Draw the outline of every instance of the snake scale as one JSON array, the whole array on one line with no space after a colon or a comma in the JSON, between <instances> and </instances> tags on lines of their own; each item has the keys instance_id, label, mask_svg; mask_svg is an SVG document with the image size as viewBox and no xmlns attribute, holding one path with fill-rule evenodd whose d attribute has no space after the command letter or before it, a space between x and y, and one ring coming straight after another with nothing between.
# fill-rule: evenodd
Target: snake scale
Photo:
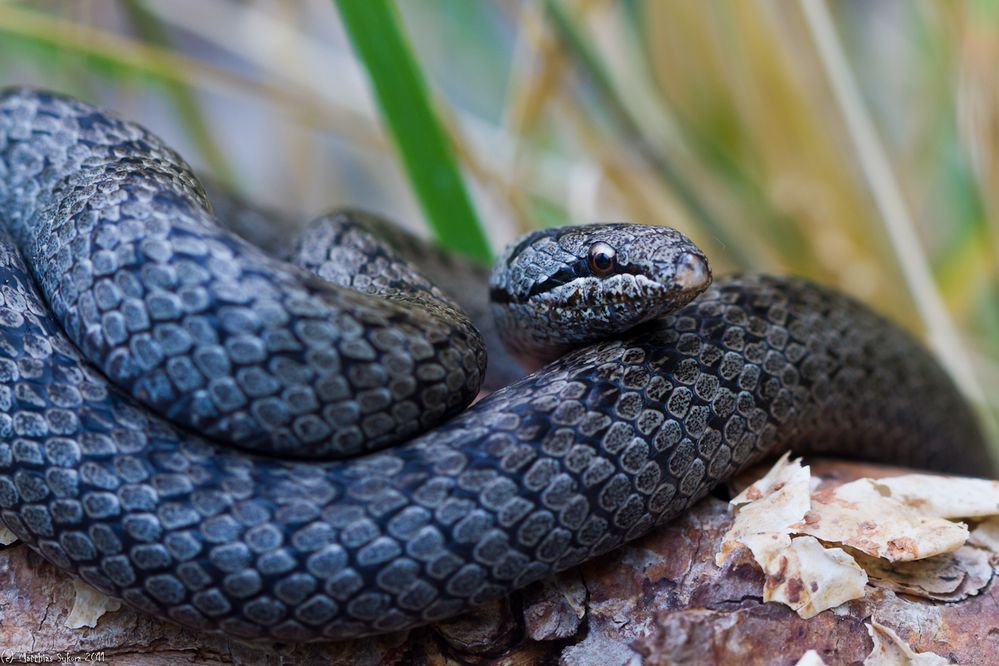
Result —
<instances>
[{"instance_id":1,"label":"snake scale","mask_svg":"<svg viewBox=\"0 0 999 666\"><path fill-rule=\"evenodd\" d=\"M202 188L179 156L141 127L72 99L28 89L7 89L0 100L0 520L48 561L140 609L188 626L244 639L329 640L400 630L448 617L614 548L675 517L743 466L786 448L979 474L991 469L972 414L938 364L908 334L841 294L794 277L738 276L711 281L698 250L673 230L612 225L538 231L509 250L492 283L500 319L534 299L550 329L583 335L612 316L640 325L611 339L588 343L465 409L481 382L485 358L479 334L451 300L389 250L371 242L360 214L331 215L310 227L292 251L297 266L276 259L217 226ZM511 323L521 351L548 335Z\"/></svg>"}]
</instances>

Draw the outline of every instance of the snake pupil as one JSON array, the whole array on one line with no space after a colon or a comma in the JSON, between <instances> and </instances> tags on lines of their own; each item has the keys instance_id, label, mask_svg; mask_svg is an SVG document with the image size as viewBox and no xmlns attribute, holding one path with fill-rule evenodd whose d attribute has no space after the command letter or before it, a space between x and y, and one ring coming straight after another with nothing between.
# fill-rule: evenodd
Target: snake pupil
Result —
<instances>
[{"instance_id":1,"label":"snake pupil","mask_svg":"<svg viewBox=\"0 0 999 666\"><path fill-rule=\"evenodd\" d=\"M597 242L592 245L590 249L590 265L594 273L601 276L609 273L613 270L615 263L616 252L614 248L607 244L602 242Z\"/></svg>"}]
</instances>

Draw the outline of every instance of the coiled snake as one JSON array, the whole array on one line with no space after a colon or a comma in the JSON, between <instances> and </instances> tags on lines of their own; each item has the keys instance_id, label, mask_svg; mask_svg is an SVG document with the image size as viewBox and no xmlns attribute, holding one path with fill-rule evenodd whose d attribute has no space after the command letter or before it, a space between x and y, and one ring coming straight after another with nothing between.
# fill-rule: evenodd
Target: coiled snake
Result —
<instances>
[{"instance_id":1,"label":"coiled snake","mask_svg":"<svg viewBox=\"0 0 999 666\"><path fill-rule=\"evenodd\" d=\"M138 126L74 100L21 88L0 95L0 371L0 519L50 562L143 610L201 630L291 641L335 639L403 629L446 617L610 550L676 516L745 464L788 447L971 473L990 469L972 414L939 366L907 334L840 294L798 279L747 275L711 281L701 253L677 232L659 228L611 225L539 231L509 249L492 281L494 307L517 355L557 356L569 342L584 346L460 412L476 394L485 362L480 336L451 300L368 235L363 215L332 215L311 226L293 252L298 268L274 258L216 225L203 190L179 156ZM588 341L593 333L617 335L604 342ZM350 456L322 463L305 457Z\"/></svg>"}]
</instances>

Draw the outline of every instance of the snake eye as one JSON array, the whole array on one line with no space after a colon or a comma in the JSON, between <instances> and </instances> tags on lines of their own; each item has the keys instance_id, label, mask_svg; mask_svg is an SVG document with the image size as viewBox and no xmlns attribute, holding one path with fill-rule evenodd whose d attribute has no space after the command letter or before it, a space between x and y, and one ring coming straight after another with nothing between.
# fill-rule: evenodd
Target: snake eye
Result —
<instances>
[{"instance_id":1,"label":"snake eye","mask_svg":"<svg viewBox=\"0 0 999 666\"><path fill-rule=\"evenodd\" d=\"M616 260L616 250L611 246L603 242L596 242L591 247L589 253L589 262L592 272L599 276L604 276L612 272L615 266Z\"/></svg>"}]
</instances>

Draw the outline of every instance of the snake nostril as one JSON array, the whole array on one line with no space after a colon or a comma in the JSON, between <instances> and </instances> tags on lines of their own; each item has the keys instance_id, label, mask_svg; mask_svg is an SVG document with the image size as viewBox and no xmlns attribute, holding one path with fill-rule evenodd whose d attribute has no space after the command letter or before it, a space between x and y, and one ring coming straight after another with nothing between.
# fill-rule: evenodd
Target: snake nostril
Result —
<instances>
[{"instance_id":1,"label":"snake nostril","mask_svg":"<svg viewBox=\"0 0 999 666\"><path fill-rule=\"evenodd\" d=\"M701 257L693 253L685 252L676 260L676 269L674 279L677 285L684 289L697 289L706 286L710 281L711 275L706 261Z\"/></svg>"}]
</instances>

